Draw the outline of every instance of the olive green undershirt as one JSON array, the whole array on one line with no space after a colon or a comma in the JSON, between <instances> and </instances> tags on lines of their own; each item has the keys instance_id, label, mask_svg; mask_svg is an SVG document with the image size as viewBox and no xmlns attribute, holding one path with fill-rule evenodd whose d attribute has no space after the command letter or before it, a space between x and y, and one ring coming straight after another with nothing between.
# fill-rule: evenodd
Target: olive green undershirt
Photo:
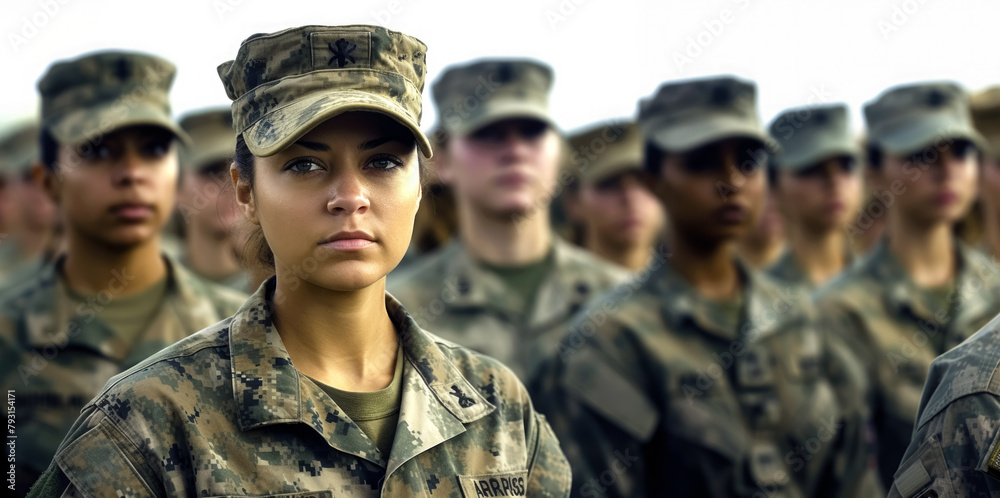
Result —
<instances>
[{"instance_id":1,"label":"olive green undershirt","mask_svg":"<svg viewBox=\"0 0 1000 498\"><path fill-rule=\"evenodd\" d=\"M716 324L723 330L727 330L738 331L741 323L741 314L744 302L744 294L742 289L730 297L715 299L700 297L709 315Z\"/></svg>"},{"instance_id":2,"label":"olive green undershirt","mask_svg":"<svg viewBox=\"0 0 1000 498\"><path fill-rule=\"evenodd\" d=\"M96 317L110 328L119 337L126 340L133 340L141 335L150 323L154 314L160 307L166 297L167 279L165 276L147 288L134 295L123 297L112 296L111 301L103 305L103 295L89 296L78 292L66 286L68 296L73 302L72 310L78 309L80 304L88 304L91 308L96 310Z\"/></svg>"},{"instance_id":3,"label":"olive green undershirt","mask_svg":"<svg viewBox=\"0 0 1000 498\"><path fill-rule=\"evenodd\" d=\"M524 315L528 316L533 310L533 306L540 287L554 264L555 257L554 249L550 249L544 258L537 262L519 266L499 266L482 262L483 267L496 275L505 283L506 287L513 290L516 294L521 296L525 304Z\"/></svg>"},{"instance_id":4,"label":"olive green undershirt","mask_svg":"<svg viewBox=\"0 0 1000 498\"><path fill-rule=\"evenodd\" d=\"M945 285L931 288L913 285L914 292L912 298L921 307L933 316L950 316L952 304L951 295L955 288L954 280ZM936 351L943 352L945 338L945 334L936 334L936 336L931 336L931 341L935 343Z\"/></svg>"},{"instance_id":5,"label":"olive green undershirt","mask_svg":"<svg viewBox=\"0 0 1000 498\"><path fill-rule=\"evenodd\" d=\"M385 457L389 455L396 430L401 401L403 361L402 348L400 347L397 354L394 376L389 385L381 390L366 392L345 391L312 379L344 412L358 427L362 432L372 440Z\"/></svg>"}]
</instances>

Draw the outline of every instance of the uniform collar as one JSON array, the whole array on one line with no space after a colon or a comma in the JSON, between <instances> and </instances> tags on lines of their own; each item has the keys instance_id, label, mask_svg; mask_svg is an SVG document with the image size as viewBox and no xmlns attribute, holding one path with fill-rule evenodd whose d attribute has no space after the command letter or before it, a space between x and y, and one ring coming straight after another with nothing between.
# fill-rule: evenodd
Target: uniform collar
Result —
<instances>
[{"instance_id":1,"label":"uniform collar","mask_svg":"<svg viewBox=\"0 0 1000 498\"><path fill-rule=\"evenodd\" d=\"M443 295L455 299L443 299L452 309L489 309L504 314L513 322L523 315L524 310L531 309L532 314L527 321L530 326L545 324L564 319L565 315L581 307L591 296L598 286L588 278L587 272L571 271L573 263L573 249L562 238L552 235L553 264L538 290L535 306L527 306L520 295L508 289L500 277L482 266L469 252L460 240L452 241L442 254L446 262Z\"/></svg>"},{"instance_id":2,"label":"uniform collar","mask_svg":"<svg viewBox=\"0 0 1000 498\"><path fill-rule=\"evenodd\" d=\"M392 457L389 461L333 401L314 383L295 369L273 324L270 302L276 283L273 276L254 294L233 318L229 333L234 395L240 428L245 431L274 424L301 423L308 425L326 440L331 447L387 468L387 475L408 460L436 445L466 431L464 424L480 419L496 409L478 389L466 379L431 335L421 329L395 299L386 293L386 307L399 335L404 355L403 392Z\"/></svg>"},{"instance_id":3,"label":"uniform collar","mask_svg":"<svg viewBox=\"0 0 1000 498\"><path fill-rule=\"evenodd\" d=\"M703 333L731 341L762 338L777 331L781 322L777 318L787 314L789 305L794 309L801 297L796 295L790 290L783 292L779 289L765 284L760 275L749 269L745 263L737 258L735 262L742 282L743 304L739 330L726 330L712 317L703 299L697 297L697 292L684 277L679 274L668 264L662 265L658 276L651 279L652 289L661 303L661 312L666 323L674 330L681 330L693 325Z\"/></svg>"},{"instance_id":4,"label":"uniform collar","mask_svg":"<svg viewBox=\"0 0 1000 498\"><path fill-rule=\"evenodd\" d=\"M917 296L919 291L898 259L889 249L887 239L883 238L873 250L867 261L870 272L876 281L888 283L884 297L889 308L897 312L909 312L920 318L931 321L939 321L934 310L928 310ZM991 282L996 276L996 270L959 240L955 244L957 270L954 289L962 295L967 291L983 293L986 282ZM975 315L983 312L990 299L961 299L959 312L963 315Z\"/></svg>"},{"instance_id":5,"label":"uniform collar","mask_svg":"<svg viewBox=\"0 0 1000 498\"><path fill-rule=\"evenodd\" d=\"M71 299L61 274L65 259L65 254L41 270L33 287L19 298L18 306L25 310L23 326L30 347L60 346L70 345L90 349L119 362L130 364L143 358L129 358L137 339L122 338L95 317L101 303L96 300L78 305ZM194 289L194 276L169 256L163 254L167 269L167 287L165 300L139 340L164 340L168 344L176 341L221 319L210 300L198 295ZM127 274L113 272L109 279L108 290L112 291L128 279Z\"/></svg>"}]
</instances>

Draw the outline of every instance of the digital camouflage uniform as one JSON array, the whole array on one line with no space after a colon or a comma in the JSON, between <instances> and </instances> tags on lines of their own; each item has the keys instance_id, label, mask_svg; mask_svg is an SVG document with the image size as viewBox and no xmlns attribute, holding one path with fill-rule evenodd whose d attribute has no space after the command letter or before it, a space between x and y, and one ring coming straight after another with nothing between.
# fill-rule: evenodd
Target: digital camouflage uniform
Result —
<instances>
[{"instance_id":1,"label":"digital camouflage uniform","mask_svg":"<svg viewBox=\"0 0 1000 498\"><path fill-rule=\"evenodd\" d=\"M60 274L64 257L48 265L32 280L6 291L0 301L0 388L15 390L17 423L17 466L20 473L19 488L22 493L48 465L60 442L80 414L81 408L100 391L108 379L171 344L234 313L245 300L246 295L210 284L195 277L175 261L167 259L169 270L167 296L142 335L134 339L120 336L97 316L105 303L104 293L76 307ZM129 273L117 273L109 277L108 296L127 285L130 278Z\"/></svg>"},{"instance_id":2,"label":"digital camouflage uniform","mask_svg":"<svg viewBox=\"0 0 1000 498\"><path fill-rule=\"evenodd\" d=\"M846 157L853 161L856 167L860 162L858 145L851 132L848 120L848 107L843 104L829 104L790 109L782 112L769 124L769 133L781 149L773 156L771 166L779 173L796 173L833 158ZM793 286L797 291L809 293L816 288L797 259L793 250L789 246L766 271L781 284ZM850 251L845 253L850 259Z\"/></svg>"},{"instance_id":3,"label":"digital camouflage uniform","mask_svg":"<svg viewBox=\"0 0 1000 498\"><path fill-rule=\"evenodd\" d=\"M167 349L111 381L87 407L58 452L37 495L56 495L63 489L70 495L189 496L274 495L286 496L567 496L570 482L569 468L545 419L534 411L523 384L500 363L422 331L397 302L386 294L386 310L397 331L404 357L400 411L391 451L386 456L317 384L296 370L274 326L271 303L276 285L274 276L233 316ZM376 26L308 26L250 38L242 44L236 59L220 66L219 73L233 100L234 123L256 156L272 155L332 116L349 110L384 113L408 126L426 157L431 152L418 126L426 46L414 38Z\"/></svg>"},{"instance_id":4,"label":"digital camouflage uniform","mask_svg":"<svg viewBox=\"0 0 1000 498\"><path fill-rule=\"evenodd\" d=\"M39 131L38 123L30 122L18 126L0 138L0 174L8 184L3 195L10 195L12 189L11 185L22 182L39 155L38 143ZM20 278L31 273L39 264L42 257L26 258L15 234L11 234L8 227L7 232L0 234L0 290L16 282L15 277ZM31 206L21 206L21 209L31 209Z\"/></svg>"},{"instance_id":5,"label":"digital camouflage uniform","mask_svg":"<svg viewBox=\"0 0 1000 498\"><path fill-rule=\"evenodd\" d=\"M997 374L1000 369L1000 319L994 319L969 339L937 358L931 365L919 407L914 433L889 493L890 498L931 497L947 498L956 497L980 498L1000 496L1000 378Z\"/></svg>"},{"instance_id":6,"label":"digital camouflage uniform","mask_svg":"<svg viewBox=\"0 0 1000 498\"><path fill-rule=\"evenodd\" d=\"M440 339L420 329L397 302L387 295L386 304L404 350L403 391L399 419L390 455L383 454L312 380L296 371L273 324L269 301L274 291L273 277L234 316L166 349L113 380L86 408L49 469L85 496L182 496L279 495L292 497L421 496L567 496L570 470L544 417L535 412L523 386L511 372L495 360Z\"/></svg>"},{"instance_id":7,"label":"digital camouflage uniform","mask_svg":"<svg viewBox=\"0 0 1000 498\"><path fill-rule=\"evenodd\" d=\"M864 406L858 403L866 386L862 371L841 342L815 328L807 299L784 289L768 277L736 262L742 284L738 323L728 323L661 255L651 266L592 303L576 317L557 355L543 366L532 387L537 408L548 416L574 471L574 496L689 496L848 497L881 495L881 490L870 465ZM767 140L756 116L755 85L738 79L724 77L663 85L653 98L640 103L639 121L647 138L665 150L683 152L735 136Z\"/></svg>"},{"instance_id":8,"label":"digital camouflage uniform","mask_svg":"<svg viewBox=\"0 0 1000 498\"><path fill-rule=\"evenodd\" d=\"M817 304L822 324L832 333L848 341L867 371L872 383L871 401L880 475L887 488L910 441L921 393L932 360L960 343L990 320L1000 309L1000 268L981 254L956 242L955 253L958 267L953 287L941 309L929 309L920 296L927 291L915 285L884 239L860 262L818 293ZM871 141L882 149L905 156L928 146L944 146L953 138L967 138L981 145L981 139L969 123L967 102L961 89L954 85L937 83L906 86L890 90L865 108Z\"/></svg>"},{"instance_id":9,"label":"digital camouflage uniform","mask_svg":"<svg viewBox=\"0 0 1000 498\"><path fill-rule=\"evenodd\" d=\"M461 241L454 241L437 252L427 256L399 275L393 275L388 291L409 309L417 322L442 337L498 359L517 373L522 380L527 380L540 363L555 354L559 340L566 334L572 314L580 310L585 303L627 277L625 270L604 262L558 238L553 236L554 263L549 274L541 284L534 303L525 303L518 293L510 291L499 277L483 267L465 248Z\"/></svg>"}]
</instances>

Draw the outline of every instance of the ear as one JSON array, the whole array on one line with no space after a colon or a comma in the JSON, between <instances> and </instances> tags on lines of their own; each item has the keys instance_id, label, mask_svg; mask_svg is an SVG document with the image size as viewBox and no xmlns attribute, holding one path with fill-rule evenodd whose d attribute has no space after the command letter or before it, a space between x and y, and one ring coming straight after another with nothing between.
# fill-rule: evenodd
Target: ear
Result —
<instances>
[{"instance_id":1,"label":"ear","mask_svg":"<svg viewBox=\"0 0 1000 498\"><path fill-rule=\"evenodd\" d=\"M54 204L59 205L61 200L61 187L58 175L55 171L51 170L39 161L35 161L32 165L31 170L32 180L44 191L46 195Z\"/></svg>"},{"instance_id":2,"label":"ear","mask_svg":"<svg viewBox=\"0 0 1000 498\"><path fill-rule=\"evenodd\" d=\"M239 206L248 220L252 223L258 225L260 224L257 215L255 201L253 197L253 191L250 184L240 179L239 171L235 162L232 162L230 169L230 173L234 188L236 199Z\"/></svg>"}]
</instances>

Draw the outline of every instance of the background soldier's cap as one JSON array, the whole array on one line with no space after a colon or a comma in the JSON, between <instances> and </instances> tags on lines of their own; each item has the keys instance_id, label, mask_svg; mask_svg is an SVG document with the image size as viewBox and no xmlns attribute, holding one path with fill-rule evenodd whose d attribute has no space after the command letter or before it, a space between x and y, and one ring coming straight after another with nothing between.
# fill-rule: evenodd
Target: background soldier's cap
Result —
<instances>
[{"instance_id":1,"label":"background soldier's cap","mask_svg":"<svg viewBox=\"0 0 1000 498\"><path fill-rule=\"evenodd\" d=\"M574 134L568 138L569 148L570 172L582 180L591 183L595 183L627 171L643 171L643 145L642 134L636 124L622 121L604 123Z\"/></svg>"},{"instance_id":2,"label":"background soldier's cap","mask_svg":"<svg viewBox=\"0 0 1000 498\"><path fill-rule=\"evenodd\" d=\"M426 68L426 45L415 38L377 26L353 25L349 26L307 26L288 29L274 33L253 35L242 43L235 60L222 63L217 70L232 104L233 128L236 134L241 134L253 155L264 157L277 153L321 123L344 112L363 111L385 114L409 128L424 156L431 157L431 146L419 126L422 110L422 93Z\"/></svg>"},{"instance_id":3,"label":"background soldier's cap","mask_svg":"<svg viewBox=\"0 0 1000 498\"><path fill-rule=\"evenodd\" d=\"M943 141L959 138L971 140L983 151L985 141L972 125L967 94L959 85L947 82L931 82L893 87L885 91L875 100L865 105L864 110L870 143L893 154L906 155Z\"/></svg>"},{"instance_id":4,"label":"background soldier's cap","mask_svg":"<svg viewBox=\"0 0 1000 498\"><path fill-rule=\"evenodd\" d=\"M726 76L662 84L653 96L639 102L638 121L646 137L663 150L682 153L719 140L742 137L756 139L774 149L776 145L769 139L762 126L757 112L756 86L753 82Z\"/></svg>"},{"instance_id":5,"label":"background soldier's cap","mask_svg":"<svg viewBox=\"0 0 1000 498\"><path fill-rule=\"evenodd\" d=\"M470 133L501 120L519 118L538 119L556 128L548 112L549 93L553 82L553 70L546 64L528 59L489 59L448 67L433 85L433 97L438 113L438 126L451 134L462 135Z\"/></svg>"},{"instance_id":6,"label":"background soldier's cap","mask_svg":"<svg viewBox=\"0 0 1000 498\"><path fill-rule=\"evenodd\" d=\"M770 134L780 147L780 152L774 156L775 163L780 169L795 170L807 168L828 159L841 156L845 156L858 160L860 153L857 143L850 130L847 105L842 104L802 107L785 110L774 119L769 127Z\"/></svg>"},{"instance_id":7,"label":"background soldier's cap","mask_svg":"<svg viewBox=\"0 0 1000 498\"><path fill-rule=\"evenodd\" d=\"M17 126L6 132L0 139L0 174L20 174L26 172L39 157L39 126L33 122L29 122Z\"/></svg>"},{"instance_id":8,"label":"background soldier's cap","mask_svg":"<svg viewBox=\"0 0 1000 498\"><path fill-rule=\"evenodd\" d=\"M994 156L1000 156L1000 86L995 86L982 91L972 96L971 101L971 110L975 128L984 136L988 148L987 152Z\"/></svg>"},{"instance_id":9,"label":"background soldier's cap","mask_svg":"<svg viewBox=\"0 0 1000 498\"><path fill-rule=\"evenodd\" d=\"M41 100L41 123L61 145L77 145L127 126L144 125L158 126L171 131L184 142L190 140L171 117L168 95L175 76L175 66L167 60L152 55L133 52L104 51L54 63L38 83Z\"/></svg>"},{"instance_id":10,"label":"background soldier's cap","mask_svg":"<svg viewBox=\"0 0 1000 498\"><path fill-rule=\"evenodd\" d=\"M182 148L181 163L183 168L195 171L218 162L230 160L234 154L236 142L236 136L233 130L233 123L231 109L227 107L221 107L196 111L185 114L180 121L180 126L191 138L191 146Z\"/></svg>"}]
</instances>

